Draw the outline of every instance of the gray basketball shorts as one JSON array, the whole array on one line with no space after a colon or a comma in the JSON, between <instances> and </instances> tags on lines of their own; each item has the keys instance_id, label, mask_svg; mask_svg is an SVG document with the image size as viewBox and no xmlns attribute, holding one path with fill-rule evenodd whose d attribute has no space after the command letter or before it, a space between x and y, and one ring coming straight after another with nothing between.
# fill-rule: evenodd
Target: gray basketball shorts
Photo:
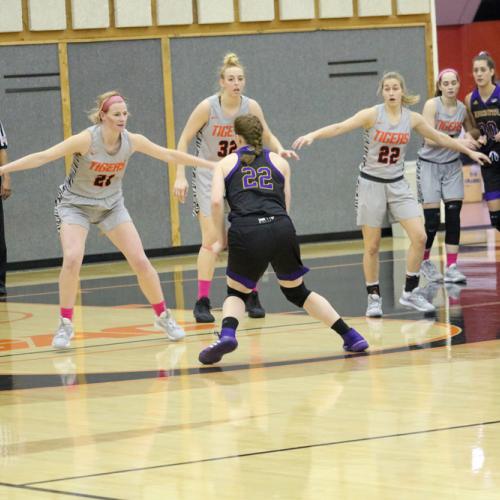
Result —
<instances>
[{"instance_id":1,"label":"gray basketball shorts","mask_svg":"<svg viewBox=\"0 0 500 500\"><path fill-rule=\"evenodd\" d=\"M89 199L87 204L83 197L66 192L56 200L54 211L58 232L62 223L79 225L88 230L91 224L96 224L105 234L123 223L132 221L128 211L125 206L123 196L115 196L101 200Z\"/></svg>"},{"instance_id":2,"label":"gray basketball shorts","mask_svg":"<svg viewBox=\"0 0 500 500\"><path fill-rule=\"evenodd\" d=\"M192 185L193 193L193 215L196 216L200 213L205 216L211 216L211 193L213 173L211 170L203 168L195 168L193 171Z\"/></svg>"},{"instance_id":3,"label":"gray basketball shorts","mask_svg":"<svg viewBox=\"0 0 500 500\"><path fill-rule=\"evenodd\" d=\"M383 227L386 214L390 223L421 216L423 212L415 199L408 183L405 179L390 183L382 183L358 177L355 203L357 216L357 226Z\"/></svg>"},{"instance_id":4,"label":"gray basketball shorts","mask_svg":"<svg viewBox=\"0 0 500 500\"><path fill-rule=\"evenodd\" d=\"M418 201L423 204L438 203L442 200L446 201L451 200L463 200L464 196L464 184L462 166L460 158L451 163L441 164L432 163L422 159L418 159L417 164L417 183Z\"/></svg>"}]
</instances>

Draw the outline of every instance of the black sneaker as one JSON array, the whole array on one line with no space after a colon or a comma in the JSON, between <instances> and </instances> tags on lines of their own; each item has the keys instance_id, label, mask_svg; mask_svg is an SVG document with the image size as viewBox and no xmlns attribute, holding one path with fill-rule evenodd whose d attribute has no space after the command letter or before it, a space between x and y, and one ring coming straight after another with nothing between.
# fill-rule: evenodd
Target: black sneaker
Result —
<instances>
[{"instance_id":1,"label":"black sneaker","mask_svg":"<svg viewBox=\"0 0 500 500\"><path fill-rule=\"evenodd\" d=\"M247 299L245 308L250 318L264 318L266 313L260 302L258 292L252 291Z\"/></svg>"},{"instance_id":2,"label":"black sneaker","mask_svg":"<svg viewBox=\"0 0 500 500\"><path fill-rule=\"evenodd\" d=\"M201 297L195 304L193 311L193 313L197 323L211 323L215 322L215 318L210 311L211 310L210 301L208 297Z\"/></svg>"}]
</instances>

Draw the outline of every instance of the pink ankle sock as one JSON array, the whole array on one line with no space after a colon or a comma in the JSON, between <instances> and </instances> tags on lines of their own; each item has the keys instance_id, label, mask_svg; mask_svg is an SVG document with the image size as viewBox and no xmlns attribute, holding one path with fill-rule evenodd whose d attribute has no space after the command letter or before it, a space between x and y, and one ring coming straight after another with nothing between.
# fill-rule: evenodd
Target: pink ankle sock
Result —
<instances>
[{"instance_id":1,"label":"pink ankle sock","mask_svg":"<svg viewBox=\"0 0 500 500\"><path fill-rule=\"evenodd\" d=\"M161 302L156 304L152 304L152 307L156 315L156 316L160 316L166 309L166 305L165 301L163 301Z\"/></svg>"},{"instance_id":2,"label":"pink ankle sock","mask_svg":"<svg viewBox=\"0 0 500 500\"><path fill-rule=\"evenodd\" d=\"M70 319L68 320L72 321L73 315L73 308L62 308L61 306L60 311L60 316L63 318Z\"/></svg>"},{"instance_id":3,"label":"pink ankle sock","mask_svg":"<svg viewBox=\"0 0 500 500\"><path fill-rule=\"evenodd\" d=\"M252 292L258 292L257 286L256 288L255 286L252 290Z\"/></svg>"},{"instance_id":4,"label":"pink ankle sock","mask_svg":"<svg viewBox=\"0 0 500 500\"><path fill-rule=\"evenodd\" d=\"M447 256L447 267L449 267L457 262L458 254L456 253L448 253Z\"/></svg>"},{"instance_id":5,"label":"pink ankle sock","mask_svg":"<svg viewBox=\"0 0 500 500\"><path fill-rule=\"evenodd\" d=\"M425 249L424 253L423 260L428 260L430 256L431 250L432 249Z\"/></svg>"},{"instance_id":6,"label":"pink ankle sock","mask_svg":"<svg viewBox=\"0 0 500 500\"><path fill-rule=\"evenodd\" d=\"M211 280L198 280L198 300L202 297L210 297Z\"/></svg>"}]
</instances>

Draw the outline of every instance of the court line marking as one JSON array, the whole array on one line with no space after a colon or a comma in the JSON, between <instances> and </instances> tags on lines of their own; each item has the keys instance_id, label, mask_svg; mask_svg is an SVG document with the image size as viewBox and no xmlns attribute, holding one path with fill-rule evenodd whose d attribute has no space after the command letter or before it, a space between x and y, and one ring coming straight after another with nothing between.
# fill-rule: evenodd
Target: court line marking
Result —
<instances>
[{"instance_id":1,"label":"court line marking","mask_svg":"<svg viewBox=\"0 0 500 500\"><path fill-rule=\"evenodd\" d=\"M81 293L87 293L95 291L106 290L120 288L125 288L138 287L138 282L124 284L101 286L102 287L81 288ZM362 266L362 261L344 263L318 266L309 266L310 271L318 270L358 266ZM37 292L25 294L8 295L8 299L26 297L50 295L59 294L58 287L55 291ZM82 279L81 281L110 280L122 278L135 278L134 274L126 274L128 275L110 276L103 278L99 277ZM380 263L386 263L406 261L405 257L401 258L396 258L380 260ZM40 286L44 284L50 284L57 285L57 281L53 282L32 285L15 285L11 288L31 287ZM170 280L160 280L160 284L172 284L178 280L172 279ZM183 283L197 281L197 277L191 278L182 278ZM226 274L212 276L214 280L226 279ZM323 257L312 257L303 261L320 259L332 258L330 255ZM172 274L177 271L163 271L158 274ZM274 271L266 271L263 275L275 275ZM192 270L180 271L186 273L190 272L194 273L196 269ZM346 256L350 256L350 254L339 256L333 256L333 258L337 258ZM392 252L392 250L388 250L380 253L385 253Z\"/></svg>"},{"instance_id":2,"label":"court line marking","mask_svg":"<svg viewBox=\"0 0 500 500\"><path fill-rule=\"evenodd\" d=\"M415 344L389 346L385 348L362 352L334 354L327 356L269 361L254 364L248 363L235 364L224 366L207 366L203 365L180 368L169 369L168 379L175 377L199 375L214 373L223 373L246 370L265 369L286 366L305 365L353 358L386 355L401 352L410 351ZM35 374L1 374L0 379L0 392L9 391L31 390L64 387L58 374ZM80 386L98 384L126 382L161 378L158 374L159 369L149 370L122 371L78 373L86 380L73 385ZM449 337L441 335L430 339L420 345L424 349L433 349L443 347L440 345L433 345L444 341ZM1 378L16 378L17 387L4 388ZM456 326L457 331L453 336L458 335L462 330Z\"/></svg>"},{"instance_id":3,"label":"court line marking","mask_svg":"<svg viewBox=\"0 0 500 500\"><path fill-rule=\"evenodd\" d=\"M73 347L68 348L63 351L57 351L53 349L31 351L17 353L1 354L0 358L10 358L20 356L43 354L50 354L54 356L61 354L71 354L77 351L102 347L111 347L121 345L134 344L142 342L165 342L165 337L160 337L156 338L143 338L135 340L129 340L118 342L113 342ZM320 321L311 321L309 322L258 326L247 328L238 329L239 333L256 331L257 330L267 330L277 328L305 326L315 325L324 326ZM408 315L415 314L415 310L408 310L385 314L384 319L390 319ZM214 335L214 330L218 330L215 325L209 332L192 333L186 336L185 340L206 335ZM463 308L478 307L500 304L500 301L488 303L478 304L463 306ZM302 311L294 311L286 312L272 313L269 314L283 315L298 314L308 316ZM351 322L364 318L364 316L344 316ZM441 324L434 318L427 318L423 317L422 319L426 319L433 320ZM412 317L406 321L415 321ZM274 332L268 332L269 335ZM455 325L448 323L452 326Z\"/></svg>"},{"instance_id":4,"label":"court line marking","mask_svg":"<svg viewBox=\"0 0 500 500\"><path fill-rule=\"evenodd\" d=\"M74 496L88 498L103 500L122 500L118 497L107 497L88 494L58 490L53 489L22 485L0 482L0 486L3 486L8 488L12 488L24 490L44 492L57 494L62 495Z\"/></svg>"},{"instance_id":5,"label":"court line marking","mask_svg":"<svg viewBox=\"0 0 500 500\"><path fill-rule=\"evenodd\" d=\"M491 421L437 428L402 433L388 434L375 436L349 439L345 440L303 445L285 448L280 448L267 450L200 459L145 467L125 469L86 475L74 476L44 481L40 481L24 483L20 486L28 486L58 482L63 481L99 477L134 472L189 465L240 458L286 452L347 444L403 437L417 435L454 430L483 426L500 424L500 420Z\"/></svg>"},{"instance_id":6,"label":"court line marking","mask_svg":"<svg viewBox=\"0 0 500 500\"><path fill-rule=\"evenodd\" d=\"M460 246L460 253L472 253L492 248L488 243L467 243ZM42 280L32 283L21 283L9 286L13 289L24 287L32 287L52 284L58 285L57 277L52 279ZM338 255L329 256L325 255L319 256L303 256L303 261L331 258L336 258L363 255L363 251L361 249L354 253L342 253ZM88 281L114 279L129 277L135 277L130 273L127 274L122 273L104 277L84 277L80 281ZM180 272L184 273L195 272L196 268L192 269L187 269L179 271L174 269L163 271L157 271L161 274L175 273ZM406 252L406 249L393 249L391 250L384 250L380 251L380 255L391 253ZM43 295L47 294L52 295L57 292L46 292L44 293L24 295L9 295L10 298L37 295ZM362 262L358 263L334 264L331 268L340 267L345 267L362 264ZM406 258L388 259L380 260L381 263L406 261ZM60 266L39 270L34 269L29 271L34 273L60 269ZM91 263L86 266L103 266L103 263ZM220 276L215 275L213 279L221 279L225 278L225 274ZM196 281L198 278L187 278L182 281ZM160 281L166 284L175 282L175 280ZM329 267L320 266L316 268L312 267L309 269L321 269ZM180 263L182 264L172 264L172 266L181 266L190 264ZM495 250L500 249L500 245L493 245ZM220 270L225 265L220 265L215 268ZM264 274L274 274L271 270ZM133 284L121 285L129 287ZM122 264L125 261L115 261Z\"/></svg>"}]
</instances>

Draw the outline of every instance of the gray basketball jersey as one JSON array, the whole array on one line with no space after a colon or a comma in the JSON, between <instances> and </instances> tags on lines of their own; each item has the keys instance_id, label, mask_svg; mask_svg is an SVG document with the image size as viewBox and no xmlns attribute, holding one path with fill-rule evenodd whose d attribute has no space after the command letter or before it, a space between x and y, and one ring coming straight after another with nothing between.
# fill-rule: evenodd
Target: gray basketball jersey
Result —
<instances>
[{"instance_id":1,"label":"gray basketball jersey","mask_svg":"<svg viewBox=\"0 0 500 500\"><path fill-rule=\"evenodd\" d=\"M214 95L208 98L210 105L210 113L208 121L200 131L196 134L196 155L211 161L218 161L237 149L233 124L236 117L245 114L249 113L249 100L246 96L242 96L240 108L236 116L228 117L225 116L221 107L219 95Z\"/></svg>"},{"instance_id":2,"label":"gray basketball jersey","mask_svg":"<svg viewBox=\"0 0 500 500\"><path fill-rule=\"evenodd\" d=\"M87 128L91 135L91 145L89 150L85 155L75 154L70 172L61 186L59 196L67 193L87 198L98 200L121 194L122 188L122 181L128 161L132 153L128 132L124 130L121 134L121 142L119 150L114 154L107 153L103 142L100 124Z\"/></svg>"},{"instance_id":3,"label":"gray basketball jersey","mask_svg":"<svg viewBox=\"0 0 500 500\"><path fill-rule=\"evenodd\" d=\"M411 126L411 111L402 106L400 121L394 125L390 123L384 104L376 105L377 113L376 123L369 129L365 130L364 141L364 154L362 162L359 169L366 174L385 179L390 179L399 177L403 175L405 154L410 140Z\"/></svg>"},{"instance_id":4,"label":"gray basketball jersey","mask_svg":"<svg viewBox=\"0 0 500 500\"><path fill-rule=\"evenodd\" d=\"M439 96L434 98L436 112L435 113L435 129L452 137L458 137L461 132L463 123L466 116L466 110L465 106L461 101L457 101L457 107L455 113L449 116ZM454 161L459 157L460 153L440 146L433 146L429 145L424 142L423 146L419 149L418 156L423 160L434 163L450 163Z\"/></svg>"}]
</instances>

